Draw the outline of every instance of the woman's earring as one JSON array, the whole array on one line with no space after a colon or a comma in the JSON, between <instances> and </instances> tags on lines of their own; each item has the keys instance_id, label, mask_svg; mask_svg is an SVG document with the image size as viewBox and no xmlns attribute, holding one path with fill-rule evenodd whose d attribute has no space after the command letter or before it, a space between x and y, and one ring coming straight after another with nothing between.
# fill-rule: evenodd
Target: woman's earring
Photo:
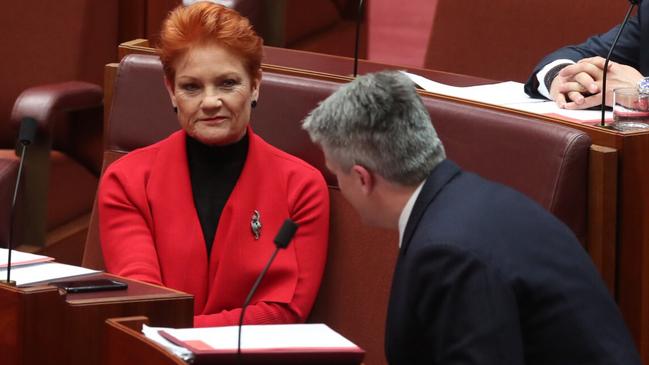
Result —
<instances>
[{"instance_id":1,"label":"woman's earring","mask_svg":"<svg viewBox=\"0 0 649 365\"><path fill-rule=\"evenodd\" d=\"M173 106L173 110L175 114L176 113L177 115L178 111L178 108L175 106Z\"/></svg>"},{"instance_id":2,"label":"woman's earring","mask_svg":"<svg viewBox=\"0 0 649 365\"><path fill-rule=\"evenodd\" d=\"M251 103L251 107L254 108L257 106L257 102L256 100L252 100Z\"/></svg>"}]
</instances>

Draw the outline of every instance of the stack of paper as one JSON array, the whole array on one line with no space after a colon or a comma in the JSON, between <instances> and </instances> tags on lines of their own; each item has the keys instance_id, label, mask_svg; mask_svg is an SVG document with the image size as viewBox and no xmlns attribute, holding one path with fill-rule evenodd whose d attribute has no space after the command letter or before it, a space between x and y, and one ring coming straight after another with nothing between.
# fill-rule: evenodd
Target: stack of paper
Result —
<instances>
[{"instance_id":1,"label":"stack of paper","mask_svg":"<svg viewBox=\"0 0 649 365\"><path fill-rule=\"evenodd\" d=\"M98 271L76 266L63 264L59 263L55 263L53 258L46 256L39 255L12 250L12 261L11 266L10 279L16 281L16 285L24 285L42 282L47 282L63 278L98 273ZM0 247L0 279L6 279L7 275L8 250Z\"/></svg>"},{"instance_id":2,"label":"stack of paper","mask_svg":"<svg viewBox=\"0 0 649 365\"><path fill-rule=\"evenodd\" d=\"M356 345L324 324L291 324L289 325L247 325L242 327L241 338L241 350L242 356L261 356L265 359L275 361L280 360L285 363L294 363L294 359L302 359L307 358L322 361L343 361L347 363L360 363L364 355L364 351ZM180 356L187 358L187 349L197 361L201 358L220 358L225 361L237 353L238 326L227 326L225 327L195 328L178 329L146 327L143 332L147 337Z\"/></svg>"},{"instance_id":3,"label":"stack of paper","mask_svg":"<svg viewBox=\"0 0 649 365\"><path fill-rule=\"evenodd\" d=\"M29 264L52 261L55 260L51 257L22 252L20 251L12 250L11 261L12 259L12 269L18 266ZM8 259L9 253L8 249L0 248L0 268L6 268L8 265Z\"/></svg>"},{"instance_id":4,"label":"stack of paper","mask_svg":"<svg viewBox=\"0 0 649 365\"><path fill-rule=\"evenodd\" d=\"M594 110L568 110L559 108L555 102L544 99L538 99L529 97L524 91L524 85L521 83L510 81L493 84L482 85L467 87L459 87L451 86L430 80L418 75L401 71L424 90L434 93L508 108L543 115L556 115L572 121L590 124L601 121L601 112ZM606 121L612 121L612 112L608 111L605 116Z\"/></svg>"},{"instance_id":5,"label":"stack of paper","mask_svg":"<svg viewBox=\"0 0 649 365\"><path fill-rule=\"evenodd\" d=\"M192 352L184 347L176 345L162 337L160 334L161 331L174 330L170 328L154 327L150 327L146 325L143 325L142 332L146 337L162 346L175 355L188 362L193 360L194 356Z\"/></svg>"}]
</instances>

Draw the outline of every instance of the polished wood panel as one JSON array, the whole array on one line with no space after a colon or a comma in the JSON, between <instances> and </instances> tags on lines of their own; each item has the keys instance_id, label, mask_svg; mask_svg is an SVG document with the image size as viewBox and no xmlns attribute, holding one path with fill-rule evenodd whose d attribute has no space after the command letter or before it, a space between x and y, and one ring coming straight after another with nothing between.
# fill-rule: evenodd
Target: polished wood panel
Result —
<instances>
[{"instance_id":1,"label":"polished wood panel","mask_svg":"<svg viewBox=\"0 0 649 365\"><path fill-rule=\"evenodd\" d=\"M118 38L120 42L126 41L137 38L143 38L147 37L146 28L146 0L118 0Z\"/></svg>"},{"instance_id":2,"label":"polished wood panel","mask_svg":"<svg viewBox=\"0 0 649 365\"><path fill-rule=\"evenodd\" d=\"M60 293L56 287L48 285L37 285L32 287L20 288L0 284L0 354L5 357L0 363L12 365L61 364L100 364L104 337L104 321L110 317L138 315L146 315L161 326L180 327L190 327L193 323L193 296L181 292L137 281L117 277L107 274L96 274L93 278L108 277L127 282L129 286L127 290L121 291L70 294Z\"/></svg>"},{"instance_id":3,"label":"polished wood panel","mask_svg":"<svg viewBox=\"0 0 649 365\"><path fill-rule=\"evenodd\" d=\"M170 11L182 3L182 0L119 0L118 3L118 39L121 41L126 41L137 38L147 38L155 40L158 39L162 22Z\"/></svg>"},{"instance_id":4,"label":"polished wood panel","mask_svg":"<svg viewBox=\"0 0 649 365\"><path fill-rule=\"evenodd\" d=\"M612 295L615 294L616 259L617 201L617 193L618 153L616 149L596 145L592 145L590 153L589 175L588 214L589 227L587 248L592 259L602 276Z\"/></svg>"},{"instance_id":5,"label":"polished wood panel","mask_svg":"<svg viewBox=\"0 0 649 365\"><path fill-rule=\"evenodd\" d=\"M103 102L105 106L104 111L103 120L108 121L108 117L110 113L110 109L112 104L112 97L114 89L114 79L115 81L118 65L118 63L110 63L105 66L104 71L104 98ZM106 140L109 135L108 126L108 122L103 122L103 143L102 150L105 150L107 145ZM120 59L123 57L120 53Z\"/></svg>"},{"instance_id":6,"label":"polished wood panel","mask_svg":"<svg viewBox=\"0 0 649 365\"><path fill-rule=\"evenodd\" d=\"M127 364L150 365L187 365L184 361L170 353L160 346L142 335L141 331L143 324L150 325L148 317L139 316L137 317L115 318L106 320L105 325L106 330L105 353L102 364L105 365L122 365Z\"/></svg>"},{"instance_id":7,"label":"polished wood panel","mask_svg":"<svg viewBox=\"0 0 649 365\"><path fill-rule=\"evenodd\" d=\"M262 68L284 69L296 71L303 74L328 78L338 76L345 77L341 80L349 81L353 74L354 64L353 59L346 57L274 47L264 46L264 62ZM389 69L405 70L431 79L439 82L446 83L456 86L471 86L490 83L495 81L483 78L462 75L441 71L391 65L363 60L358 60L358 73L362 74ZM156 54L149 41L145 39L137 39L120 44L118 48L118 54L119 60L129 54Z\"/></svg>"},{"instance_id":8,"label":"polished wood panel","mask_svg":"<svg viewBox=\"0 0 649 365\"><path fill-rule=\"evenodd\" d=\"M52 340L60 337L59 330L63 328L63 321L60 315L64 301L60 297L57 288L44 286L22 289L0 283L0 352L3 364L13 365L22 364L39 364L60 363L61 355L58 341Z\"/></svg>"},{"instance_id":9,"label":"polished wood panel","mask_svg":"<svg viewBox=\"0 0 649 365\"><path fill-rule=\"evenodd\" d=\"M133 280L114 277L128 283L129 287L126 292L118 291L99 293L82 293L67 296L65 312L69 340L65 342L66 346L64 364L99 363L104 335L102 325L106 318L136 315L145 315L160 326L179 327L191 327L193 323L193 297L188 294L162 287L147 284ZM88 334L90 323L96 330L95 334L89 342Z\"/></svg>"}]
</instances>

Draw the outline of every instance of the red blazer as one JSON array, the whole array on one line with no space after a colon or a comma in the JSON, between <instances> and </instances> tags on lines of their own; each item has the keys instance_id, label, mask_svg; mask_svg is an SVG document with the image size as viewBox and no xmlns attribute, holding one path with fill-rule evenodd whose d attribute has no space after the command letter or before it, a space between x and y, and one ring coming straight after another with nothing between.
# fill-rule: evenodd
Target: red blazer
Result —
<instances>
[{"instance_id":1,"label":"red blazer","mask_svg":"<svg viewBox=\"0 0 649 365\"><path fill-rule=\"evenodd\" d=\"M241 307L249 290L275 248L272 240L284 220L289 217L299 225L296 235L287 249L280 251L248 307L244 321L248 324L302 322L308 316L320 285L327 252L329 213L329 202L327 186L320 172L303 161L273 147L254 134L249 127L249 148L246 161L238 181L222 211L209 260L203 235L194 204L187 161L184 130L177 132L161 142L132 152L110 165L101 179L98 196L101 242L106 267L109 272L194 294L194 326L216 326L237 324ZM261 234L257 241L250 226L254 210L260 212Z\"/></svg>"}]
</instances>

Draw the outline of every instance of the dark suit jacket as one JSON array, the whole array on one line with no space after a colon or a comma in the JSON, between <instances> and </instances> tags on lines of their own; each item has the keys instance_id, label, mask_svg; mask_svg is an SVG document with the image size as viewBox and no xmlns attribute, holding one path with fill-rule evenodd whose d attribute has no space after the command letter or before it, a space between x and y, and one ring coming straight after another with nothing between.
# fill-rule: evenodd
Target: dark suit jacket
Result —
<instances>
[{"instance_id":1,"label":"dark suit jacket","mask_svg":"<svg viewBox=\"0 0 649 365\"><path fill-rule=\"evenodd\" d=\"M645 0L639 7L637 16L631 17L620 37L611 59L616 62L634 67L645 76L649 76L649 1ZM606 57L620 26L620 24L604 34L591 37L582 44L564 47L545 57L534 69L525 86L525 92L529 95L535 97L542 97L537 90L539 84L535 74L547 64L558 59L569 59L575 61L585 58L596 56Z\"/></svg>"},{"instance_id":2,"label":"dark suit jacket","mask_svg":"<svg viewBox=\"0 0 649 365\"><path fill-rule=\"evenodd\" d=\"M525 364L625 364L640 364L639 356L618 309L585 251L567 227L535 203L518 192L461 170L447 159L439 165L428 178L416 202L406 227L393 279L386 331L386 353L390 364L477 364L486 365Z\"/></svg>"}]
</instances>

